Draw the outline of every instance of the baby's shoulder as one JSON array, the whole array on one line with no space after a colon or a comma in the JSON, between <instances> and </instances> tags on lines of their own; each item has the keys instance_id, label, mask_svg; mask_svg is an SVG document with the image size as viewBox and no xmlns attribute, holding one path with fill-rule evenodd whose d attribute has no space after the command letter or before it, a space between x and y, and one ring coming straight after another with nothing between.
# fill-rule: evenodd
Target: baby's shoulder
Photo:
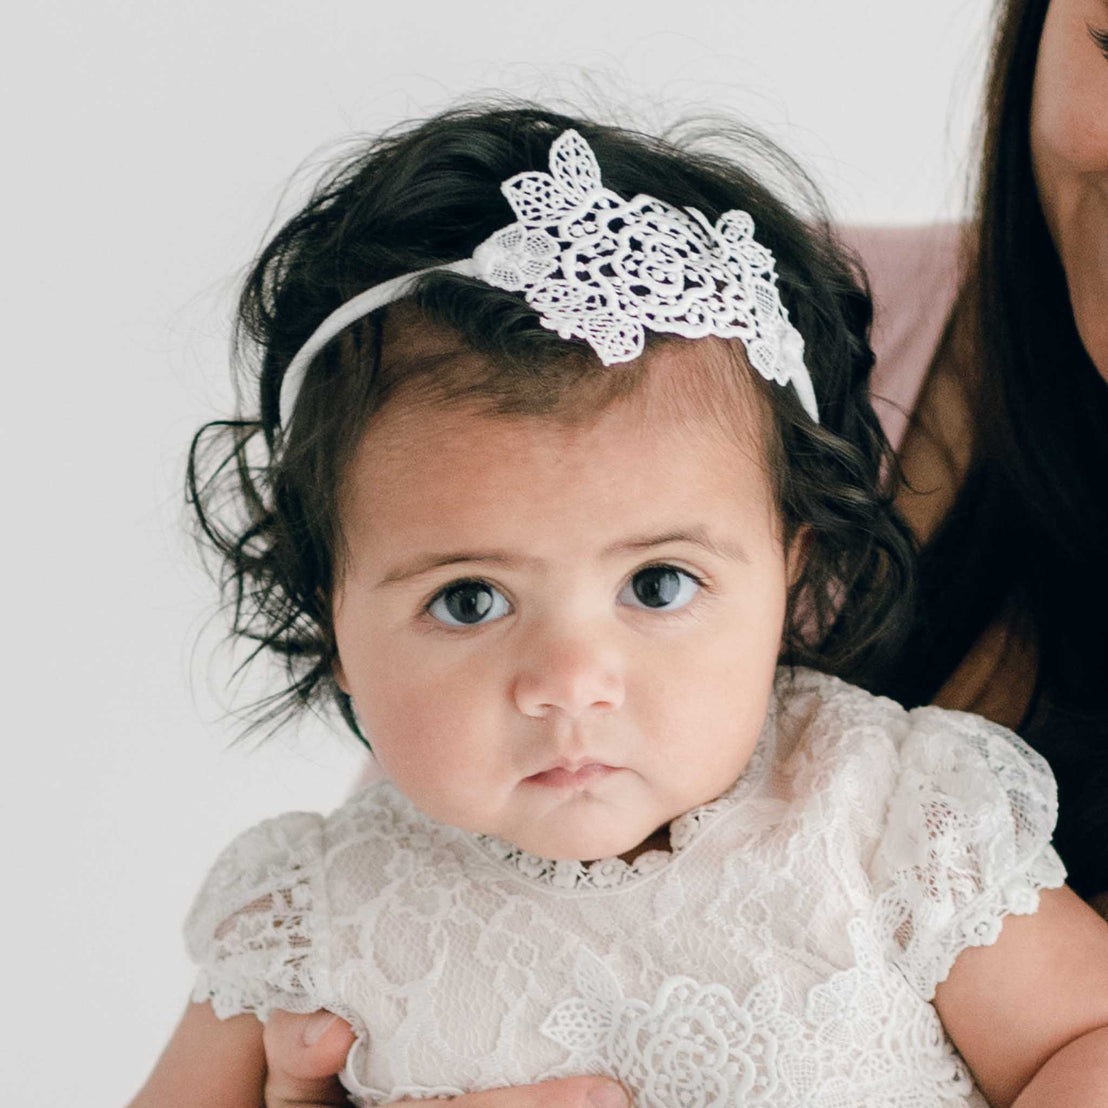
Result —
<instances>
[{"instance_id":1,"label":"baby's shoulder","mask_svg":"<svg viewBox=\"0 0 1108 1108\"><path fill-rule=\"evenodd\" d=\"M199 971L194 1000L209 1000L220 1017L251 1011L263 1018L275 1007L305 1012L331 1004L330 968L335 918L377 894L392 875L413 870L412 856L433 850L433 835L420 833L428 822L389 783L381 782L358 792L329 815L294 811L260 822L237 835L219 855L193 901L184 925L186 946Z\"/></svg>"},{"instance_id":2,"label":"baby's shoulder","mask_svg":"<svg viewBox=\"0 0 1108 1108\"><path fill-rule=\"evenodd\" d=\"M300 899L295 890L309 887L323 853L323 817L317 813L293 811L265 820L237 834L219 854L206 876L186 918L186 936L213 935L229 917L264 898L270 898L280 890L290 902Z\"/></svg>"},{"instance_id":3,"label":"baby's shoulder","mask_svg":"<svg viewBox=\"0 0 1108 1108\"><path fill-rule=\"evenodd\" d=\"M329 814L293 810L262 821L237 834L220 854L206 878L205 889L226 901L261 895L276 885L288 886L289 880L306 881L312 872L323 869L332 870L353 855L373 854L380 858L383 852L416 851L429 848L433 826L389 781L379 781L355 792Z\"/></svg>"},{"instance_id":4,"label":"baby's shoulder","mask_svg":"<svg viewBox=\"0 0 1108 1108\"><path fill-rule=\"evenodd\" d=\"M1025 825L1052 826L1056 817L1056 791L1053 777L1045 760L1013 732L982 717L964 712L929 706L908 710L899 704L828 675L809 670L782 671L778 686L776 764L798 795L819 793L824 804L845 804L870 815L881 828L909 811L946 806L975 811L975 818L984 818L988 805Z\"/></svg>"},{"instance_id":5,"label":"baby's shoulder","mask_svg":"<svg viewBox=\"0 0 1108 1108\"><path fill-rule=\"evenodd\" d=\"M823 792L840 779L864 768L873 794L891 785L898 768L900 751L912 726L908 713L896 702L873 694L833 676L809 669L784 667L778 672L774 714L774 759L778 771L799 790L805 787Z\"/></svg>"},{"instance_id":6,"label":"baby's shoulder","mask_svg":"<svg viewBox=\"0 0 1108 1108\"><path fill-rule=\"evenodd\" d=\"M379 779L351 794L344 803L329 814L324 821L327 837L332 844L387 840L414 846L422 844L426 835L435 824L415 807L389 779Z\"/></svg>"},{"instance_id":7,"label":"baby's shoulder","mask_svg":"<svg viewBox=\"0 0 1108 1108\"><path fill-rule=\"evenodd\" d=\"M808 822L845 872L852 864L873 902L872 930L888 955L924 999L930 999L960 950L993 942L1006 915L1035 912L1040 890L1059 886L1065 872L1050 842L1057 815L1056 785L1046 761L1011 731L974 714L928 706L910 710L823 674L801 671L779 685L780 770L797 806L814 815Z\"/></svg>"},{"instance_id":8,"label":"baby's shoulder","mask_svg":"<svg viewBox=\"0 0 1108 1108\"><path fill-rule=\"evenodd\" d=\"M781 669L778 677L776 710L779 757L847 764L862 758L869 763L886 763L897 768L929 762L948 766L953 761L974 761L976 756L991 764L1014 762L1045 782L1052 779L1045 760L1014 732L981 716L962 711L931 706L907 709L892 699L874 694L831 675L803 668Z\"/></svg>"}]
</instances>

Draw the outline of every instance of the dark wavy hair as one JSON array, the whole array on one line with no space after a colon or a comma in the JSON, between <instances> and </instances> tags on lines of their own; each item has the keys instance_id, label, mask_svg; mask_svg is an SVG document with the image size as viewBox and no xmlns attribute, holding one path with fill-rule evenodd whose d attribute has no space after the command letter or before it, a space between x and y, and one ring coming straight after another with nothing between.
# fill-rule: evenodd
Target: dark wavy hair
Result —
<instances>
[{"instance_id":1,"label":"dark wavy hair","mask_svg":"<svg viewBox=\"0 0 1108 1108\"><path fill-rule=\"evenodd\" d=\"M952 360L969 397L973 439L971 460L955 504L920 553L920 621L882 688L910 705L930 702L985 631L1001 620L1035 651L1036 676L1020 731L1049 761L1058 781L1060 817L1055 840L1076 890L1088 896L1108 889L1108 556L1108 390L1079 338L1062 265L1048 230L1032 169L1030 122L1034 73L1049 0L1009 0L1001 6L986 92L983 149L969 265L947 329L950 342L937 355Z\"/></svg>"},{"instance_id":2,"label":"dark wavy hair","mask_svg":"<svg viewBox=\"0 0 1108 1108\"><path fill-rule=\"evenodd\" d=\"M545 328L521 297L455 274L429 273L406 301L375 312L348 329L313 359L287 429L279 426L279 391L289 361L325 316L356 293L394 276L468 256L479 242L514 219L499 184L519 171L547 169L552 139L574 127L596 152L606 186L628 199L642 192L715 218L738 207L753 215L758 240L775 254L782 300L803 337L822 419L817 427L792 392L751 373L732 342L736 374L760 393L767 458L788 543L804 528L806 559L789 599L782 660L861 680L894 649L908 624L913 558L909 532L890 506L895 464L868 401L870 300L861 276L834 242L815 191L790 161L752 133L734 126L688 127L664 140L522 104L457 108L365 143L328 173L304 207L276 232L251 269L240 300L237 337L244 379L242 415L202 426L190 447L186 492L204 544L214 549L235 635L251 642L249 661L263 653L283 660L286 686L253 707L253 728L316 702L332 700L362 741L350 702L332 677L336 654L330 602L343 557L338 495L345 468L374 414L402 392L406 403L427 404L479 399L498 412L520 415L571 412L582 389L603 390L599 405L634 390L647 358L606 370L581 343L563 341ZM405 356L402 335L420 323L455 337L457 347L479 357ZM802 213L791 209L733 157L736 152L779 179L791 180ZM648 350L684 340L649 333Z\"/></svg>"}]
</instances>

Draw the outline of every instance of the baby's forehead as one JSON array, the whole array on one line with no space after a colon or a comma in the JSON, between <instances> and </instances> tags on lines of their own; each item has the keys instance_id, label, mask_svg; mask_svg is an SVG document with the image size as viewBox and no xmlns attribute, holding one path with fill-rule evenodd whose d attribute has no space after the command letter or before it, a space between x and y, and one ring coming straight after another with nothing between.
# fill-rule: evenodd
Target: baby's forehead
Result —
<instances>
[{"instance_id":1,"label":"baby's forehead","mask_svg":"<svg viewBox=\"0 0 1108 1108\"><path fill-rule=\"evenodd\" d=\"M507 358L474 348L453 330L406 306L397 319L390 319L381 360L381 374L388 385L390 399L380 413L392 426L418 431L430 412L463 409L480 418L532 417L571 433L596 421L614 405L627 405L649 426L680 420L689 434L720 436L722 441L755 447L761 456L772 418L770 403L755 381L741 343L710 337L694 340L652 337L643 355L631 362L607 366L577 344L559 343L557 356L550 356L551 345L544 346L544 356Z\"/></svg>"},{"instance_id":2,"label":"baby's forehead","mask_svg":"<svg viewBox=\"0 0 1108 1108\"><path fill-rule=\"evenodd\" d=\"M343 528L372 530L386 519L405 528L424 516L490 518L501 505L522 517L560 511L568 518L583 519L603 502L619 508L625 501L668 503L678 516L685 504L721 507L733 496L773 509L774 499L763 443L761 398L724 348L709 368L696 343L662 344L642 358L643 364L600 369L587 381L567 390L561 404L538 414L503 408L495 394L448 399L400 389L371 419L347 473L342 500ZM637 373L633 389L601 404L587 387L600 373Z\"/></svg>"},{"instance_id":3,"label":"baby's forehead","mask_svg":"<svg viewBox=\"0 0 1108 1108\"><path fill-rule=\"evenodd\" d=\"M647 421L675 417L688 422L691 432L720 434L730 443L754 448L762 455L773 412L764 391L757 385L740 342L709 337L695 340L666 339L647 351L642 382L630 398Z\"/></svg>"}]
</instances>

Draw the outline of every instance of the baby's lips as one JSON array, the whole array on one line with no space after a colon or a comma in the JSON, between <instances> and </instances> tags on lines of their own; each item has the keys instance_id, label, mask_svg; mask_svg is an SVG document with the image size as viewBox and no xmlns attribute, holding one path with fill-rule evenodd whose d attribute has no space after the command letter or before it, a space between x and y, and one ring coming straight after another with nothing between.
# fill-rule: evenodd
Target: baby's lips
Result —
<instances>
[{"instance_id":1,"label":"baby's lips","mask_svg":"<svg viewBox=\"0 0 1108 1108\"><path fill-rule=\"evenodd\" d=\"M524 779L528 782L537 785L558 788L582 787L599 781L617 771L618 767L596 762L582 764L574 769L564 766L554 766Z\"/></svg>"}]
</instances>

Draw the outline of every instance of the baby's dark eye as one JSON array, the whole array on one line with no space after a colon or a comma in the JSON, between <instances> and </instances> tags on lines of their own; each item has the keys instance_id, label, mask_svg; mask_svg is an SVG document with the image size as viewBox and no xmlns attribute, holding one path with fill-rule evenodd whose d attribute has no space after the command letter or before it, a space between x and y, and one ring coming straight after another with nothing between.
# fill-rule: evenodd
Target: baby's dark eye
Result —
<instances>
[{"instance_id":1,"label":"baby's dark eye","mask_svg":"<svg viewBox=\"0 0 1108 1108\"><path fill-rule=\"evenodd\" d=\"M507 601L494 587L485 582L474 580L455 582L438 593L427 607L428 614L450 626L471 626L488 622L505 614L508 609Z\"/></svg>"},{"instance_id":2,"label":"baby's dark eye","mask_svg":"<svg viewBox=\"0 0 1108 1108\"><path fill-rule=\"evenodd\" d=\"M620 601L633 606L657 610L674 611L684 607L694 598L700 587L700 581L687 571L668 565L658 565L645 568L635 573L621 592Z\"/></svg>"}]
</instances>

